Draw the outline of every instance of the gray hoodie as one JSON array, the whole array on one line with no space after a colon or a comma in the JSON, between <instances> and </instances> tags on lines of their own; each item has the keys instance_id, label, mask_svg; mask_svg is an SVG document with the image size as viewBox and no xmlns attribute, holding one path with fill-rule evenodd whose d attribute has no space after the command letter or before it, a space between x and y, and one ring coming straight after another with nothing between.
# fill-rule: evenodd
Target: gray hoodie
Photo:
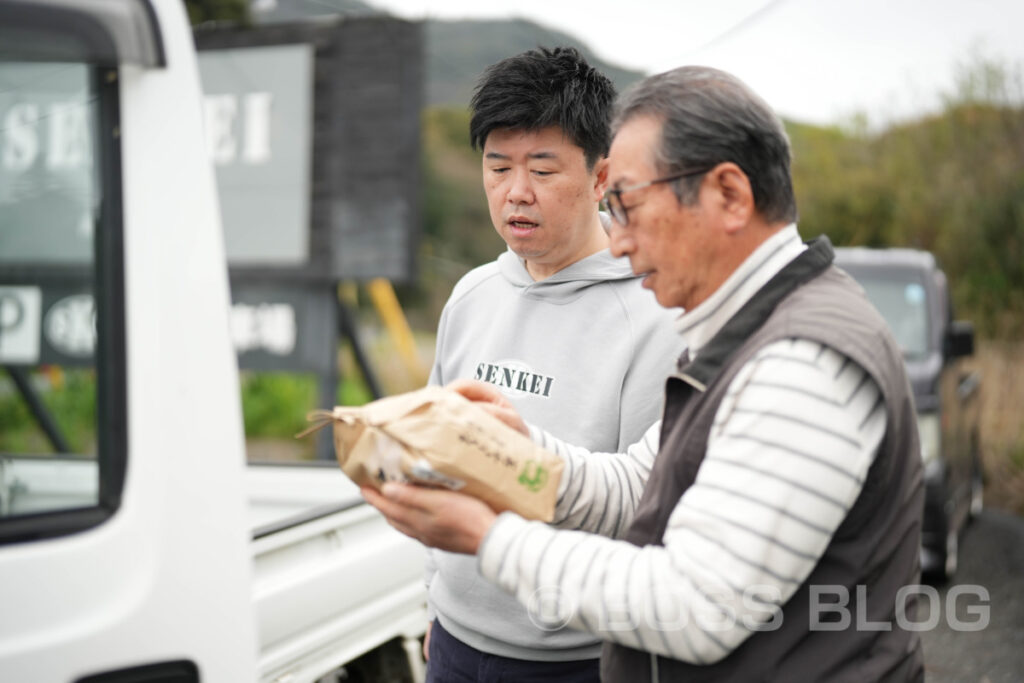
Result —
<instances>
[{"instance_id":1,"label":"gray hoodie","mask_svg":"<svg viewBox=\"0 0 1024 683\"><path fill-rule=\"evenodd\" d=\"M440 319L431 384L445 384L458 378L474 378L494 384L511 400L525 420L569 442L596 452L622 452L660 417L664 384L684 346L672 323L679 313L659 307L652 293L642 290L626 259L616 259L605 249L572 265L541 281L534 281L517 255L508 250L495 261L475 269L458 281ZM601 646L593 636L569 629L538 629L523 606L479 574L474 557L431 550L427 570L430 610L453 636L479 650L508 657L542 661L597 658Z\"/></svg>"}]
</instances>

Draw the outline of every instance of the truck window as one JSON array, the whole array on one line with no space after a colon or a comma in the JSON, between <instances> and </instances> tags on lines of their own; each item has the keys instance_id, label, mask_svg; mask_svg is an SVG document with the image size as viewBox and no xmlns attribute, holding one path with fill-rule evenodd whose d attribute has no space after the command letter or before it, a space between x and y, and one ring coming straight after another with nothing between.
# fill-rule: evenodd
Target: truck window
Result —
<instances>
[{"instance_id":1,"label":"truck window","mask_svg":"<svg viewBox=\"0 0 1024 683\"><path fill-rule=\"evenodd\" d=\"M7 48L0 58L0 543L47 537L90 526L105 518L117 506L124 469L124 354L122 276L117 131L117 71L61 55L61 62L17 57Z\"/></svg>"}]
</instances>

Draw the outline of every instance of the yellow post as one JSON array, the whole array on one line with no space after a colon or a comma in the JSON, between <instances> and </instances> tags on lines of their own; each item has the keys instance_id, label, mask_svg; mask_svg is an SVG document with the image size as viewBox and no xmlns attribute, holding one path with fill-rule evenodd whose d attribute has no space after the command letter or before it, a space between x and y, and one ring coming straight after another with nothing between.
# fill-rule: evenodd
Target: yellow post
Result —
<instances>
[{"instance_id":1,"label":"yellow post","mask_svg":"<svg viewBox=\"0 0 1024 683\"><path fill-rule=\"evenodd\" d=\"M415 383L420 386L426 382L427 374L421 365L414 338L397 297L389 280L377 277L366 284L367 291L386 329Z\"/></svg>"}]
</instances>

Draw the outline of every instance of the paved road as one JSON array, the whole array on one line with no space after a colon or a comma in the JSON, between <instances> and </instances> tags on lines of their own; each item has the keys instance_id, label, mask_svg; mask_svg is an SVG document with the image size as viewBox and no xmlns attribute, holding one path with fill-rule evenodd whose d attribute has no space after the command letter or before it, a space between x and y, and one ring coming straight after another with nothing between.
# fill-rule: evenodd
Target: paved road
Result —
<instances>
[{"instance_id":1,"label":"paved road","mask_svg":"<svg viewBox=\"0 0 1024 683\"><path fill-rule=\"evenodd\" d=\"M938 598L932 602L938 609L938 627L922 633L925 657L927 683L1021 683L1024 679L1024 519L997 511L987 510L967 529L961 543L960 567L953 583L937 587ZM915 621L924 625L934 613L924 610ZM989 624L980 630L963 630L983 622L986 608ZM988 591L988 600L980 595L981 589Z\"/></svg>"}]
</instances>

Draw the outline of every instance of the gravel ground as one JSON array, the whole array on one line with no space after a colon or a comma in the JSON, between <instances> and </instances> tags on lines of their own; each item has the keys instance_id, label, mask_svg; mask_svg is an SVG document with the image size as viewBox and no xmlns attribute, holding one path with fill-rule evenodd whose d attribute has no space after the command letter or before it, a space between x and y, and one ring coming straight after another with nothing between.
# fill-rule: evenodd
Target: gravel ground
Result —
<instances>
[{"instance_id":1,"label":"gravel ground","mask_svg":"<svg viewBox=\"0 0 1024 683\"><path fill-rule=\"evenodd\" d=\"M986 510L968 527L961 541L960 566L954 581L946 585L937 585L938 598L930 603L938 609L938 626L922 633L927 683L1019 683L1024 681L1024 518L993 510ZM916 621L922 624L928 623L929 610L923 609ZM988 617L987 627L977 629L985 620L985 609ZM922 599L922 605L929 604L929 599ZM988 592L987 600L981 589Z\"/></svg>"}]
</instances>

